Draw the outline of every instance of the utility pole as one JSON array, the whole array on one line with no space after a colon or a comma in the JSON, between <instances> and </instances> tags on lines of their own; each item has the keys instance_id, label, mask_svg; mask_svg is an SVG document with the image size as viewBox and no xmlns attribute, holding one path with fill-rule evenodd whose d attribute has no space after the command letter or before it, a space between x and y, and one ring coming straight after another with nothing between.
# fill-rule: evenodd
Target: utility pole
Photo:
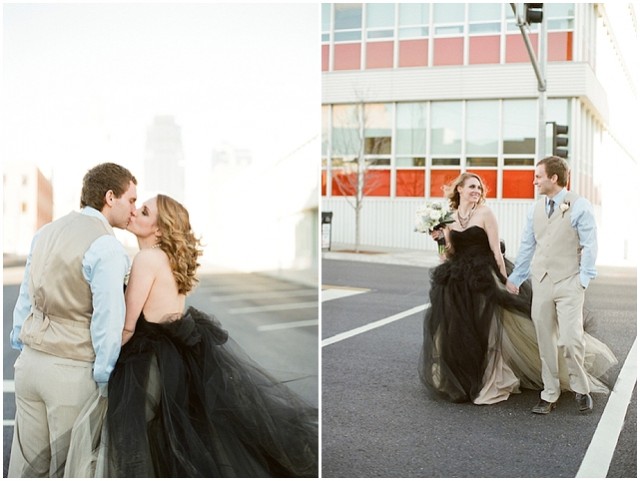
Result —
<instances>
[{"instance_id":1,"label":"utility pole","mask_svg":"<svg viewBox=\"0 0 640 481\"><path fill-rule=\"evenodd\" d=\"M543 14L543 3L528 3L520 4L510 3L516 19L516 23L519 27L533 67L538 81L538 90L539 94L538 103L538 136L536 144L536 159L540 159L544 157L546 153L546 95L547 86L546 82L547 44L546 20ZM539 36L539 60L537 59L526 29L532 23L540 23ZM517 8L523 5L523 9Z\"/></svg>"}]
</instances>

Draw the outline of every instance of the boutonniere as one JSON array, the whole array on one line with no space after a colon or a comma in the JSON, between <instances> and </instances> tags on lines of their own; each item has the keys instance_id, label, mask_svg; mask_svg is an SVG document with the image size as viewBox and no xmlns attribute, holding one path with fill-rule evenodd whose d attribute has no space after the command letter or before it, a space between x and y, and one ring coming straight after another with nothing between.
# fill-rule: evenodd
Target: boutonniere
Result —
<instances>
[{"instance_id":1,"label":"boutonniere","mask_svg":"<svg viewBox=\"0 0 640 481\"><path fill-rule=\"evenodd\" d=\"M565 201L566 202L561 203L559 207L562 213L562 217L564 217L565 212L570 208L570 203Z\"/></svg>"}]
</instances>

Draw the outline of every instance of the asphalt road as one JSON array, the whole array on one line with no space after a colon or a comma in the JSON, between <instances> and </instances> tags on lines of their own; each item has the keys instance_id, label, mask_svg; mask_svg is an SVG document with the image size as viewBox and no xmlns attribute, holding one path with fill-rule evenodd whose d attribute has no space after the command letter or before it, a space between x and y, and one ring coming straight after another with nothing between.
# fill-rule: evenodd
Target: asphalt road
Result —
<instances>
[{"instance_id":1,"label":"asphalt road","mask_svg":"<svg viewBox=\"0 0 640 481\"><path fill-rule=\"evenodd\" d=\"M229 334L249 356L279 379L288 381L288 385L315 407L319 405L318 372L318 289L258 274L232 273L217 273L199 276L202 282L188 298L188 304L206 312L215 314ZM8 340L12 322L12 313L20 286L14 281L5 282L3 290L3 373L4 377L3 408L3 476L7 473L15 413L15 402L12 384L14 363L18 353L10 347Z\"/></svg>"},{"instance_id":2,"label":"asphalt road","mask_svg":"<svg viewBox=\"0 0 640 481\"><path fill-rule=\"evenodd\" d=\"M571 392L562 394L555 412L545 417L529 412L538 399L538 392L526 390L497 405L455 404L429 398L418 378L417 363L422 340L422 311L406 316L377 328L328 344L337 335L398 314L428 302L429 268L323 259L322 324L322 477L576 477L610 396L594 394L594 411L589 415L579 415ZM619 360L616 377L637 337L636 269L600 268L600 274L587 291L587 304L598 320L595 335L610 347ZM625 420L606 476L637 478L637 392L634 386L629 406L621 415Z\"/></svg>"}]
</instances>

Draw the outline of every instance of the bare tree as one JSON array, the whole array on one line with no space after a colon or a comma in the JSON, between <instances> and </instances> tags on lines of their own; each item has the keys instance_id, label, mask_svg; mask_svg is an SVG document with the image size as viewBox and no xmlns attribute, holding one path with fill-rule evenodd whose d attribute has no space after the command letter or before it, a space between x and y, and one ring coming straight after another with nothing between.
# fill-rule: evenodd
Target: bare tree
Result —
<instances>
[{"instance_id":1,"label":"bare tree","mask_svg":"<svg viewBox=\"0 0 640 481\"><path fill-rule=\"evenodd\" d=\"M366 109L364 103L346 105L339 121L340 129L334 128L333 144L333 152L331 166L331 177L340 194L346 198L350 206L354 209L355 219L355 237L354 248L355 252L360 252L361 236L361 214L364 198L379 187L382 182L381 171L371 168L381 163L377 156L390 154L391 138L386 136L367 135L368 126Z\"/></svg>"}]
</instances>

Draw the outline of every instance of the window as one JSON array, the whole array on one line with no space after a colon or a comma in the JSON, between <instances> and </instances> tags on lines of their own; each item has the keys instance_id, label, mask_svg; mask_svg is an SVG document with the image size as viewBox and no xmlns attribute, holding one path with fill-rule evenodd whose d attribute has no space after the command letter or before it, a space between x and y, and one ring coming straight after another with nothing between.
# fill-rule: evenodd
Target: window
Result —
<instances>
[{"instance_id":1,"label":"window","mask_svg":"<svg viewBox=\"0 0 640 481\"><path fill-rule=\"evenodd\" d=\"M504 162L502 192L502 198L534 198L533 174L537 131L537 102L533 100L504 100L503 105L503 142Z\"/></svg>"},{"instance_id":2,"label":"window","mask_svg":"<svg viewBox=\"0 0 640 481\"><path fill-rule=\"evenodd\" d=\"M506 156L512 154L524 154L535 155L535 146L537 131L537 104L535 100L505 100L503 104L503 151Z\"/></svg>"},{"instance_id":3,"label":"window","mask_svg":"<svg viewBox=\"0 0 640 481\"><path fill-rule=\"evenodd\" d=\"M502 4L498 3L469 3L469 34L499 34L501 31Z\"/></svg>"},{"instance_id":4,"label":"window","mask_svg":"<svg viewBox=\"0 0 640 481\"><path fill-rule=\"evenodd\" d=\"M330 41L331 17L331 4L327 3L323 3L321 13L321 23L322 27L321 36L321 41L324 43Z\"/></svg>"},{"instance_id":5,"label":"window","mask_svg":"<svg viewBox=\"0 0 640 481\"><path fill-rule=\"evenodd\" d=\"M545 3L543 8L544 10L544 14L547 20L547 26L548 30L573 30L574 26L575 8L575 3Z\"/></svg>"},{"instance_id":6,"label":"window","mask_svg":"<svg viewBox=\"0 0 640 481\"><path fill-rule=\"evenodd\" d=\"M468 101L466 107L466 152L468 156L487 156L497 157L498 153L499 127L499 101L488 100L490 101Z\"/></svg>"},{"instance_id":7,"label":"window","mask_svg":"<svg viewBox=\"0 0 640 481\"><path fill-rule=\"evenodd\" d=\"M332 152L333 156L344 156L353 157L357 156L360 149L361 140L360 131L360 118L358 106L354 105L334 105L332 113Z\"/></svg>"},{"instance_id":8,"label":"window","mask_svg":"<svg viewBox=\"0 0 640 481\"><path fill-rule=\"evenodd\" d=\"M390 38L394 36L395 15L395 4L391 3L368 3L366 6L366 19L367 39L386 38Z\"/></svg>"},{"instance_id":9,"label":"window","mask_svg":"<svg viewBox=\"0 0 640 481\"><path fill-rule=\"evenodd\" d=\"M398 103L396 110L396 197L421 197L425 195L426 138L426 103Z\"/></svg>"},{"instance_id":10,"label":"window","mask_svg":"<svg viewBox=\"0 0 640 481\"><path fill-rule=\"evenodd\" d=\"M391 120L392 116L391 110L392 104L366 104L364 111L364 125L365 155L384 156L390 156L391 152L392 124Z\"/></svg>"},{"instance_id":11,"label":"window","mask_svg":"<svg viewBox=\"0 0 640 481\"><path fill-rule=\"evenodd\" d=\"M434 3L434 15L435 35L455 35L464 33L465 11L465 3Z\"/></svg>"},{"instance_id":12,"label":"window","mask_svg":"<svg viewBox=\"0 0 640 481\"><path fill-rule=\"evenodd\" d=\"M431 147L431 151L434 157L445 155L459 156L461 152L462 122L462 102L458 101L445 101L431 103L431 131L430 135Z\"/></svg>"},{"instance_id":13,"label":"window","mask_svg":"<svg viewBox=\"0 0 640 481\"><path fill-rule=\"evenodd\" d=\"M362 4L348 3L334 3L334 38L336 42L353 41L360 41L362 33Z\"/></svg>"},{"instance_id":14,"label":"window","mask_svg":"<svg viewBox=\"0 0 640 481\"><path fill-rule=\"evenodd\" d=\"M400 39L411 38L421 38L429 36L429 3L399 3L399 29L398 36Z\"/></svg>"}]
</instances>

